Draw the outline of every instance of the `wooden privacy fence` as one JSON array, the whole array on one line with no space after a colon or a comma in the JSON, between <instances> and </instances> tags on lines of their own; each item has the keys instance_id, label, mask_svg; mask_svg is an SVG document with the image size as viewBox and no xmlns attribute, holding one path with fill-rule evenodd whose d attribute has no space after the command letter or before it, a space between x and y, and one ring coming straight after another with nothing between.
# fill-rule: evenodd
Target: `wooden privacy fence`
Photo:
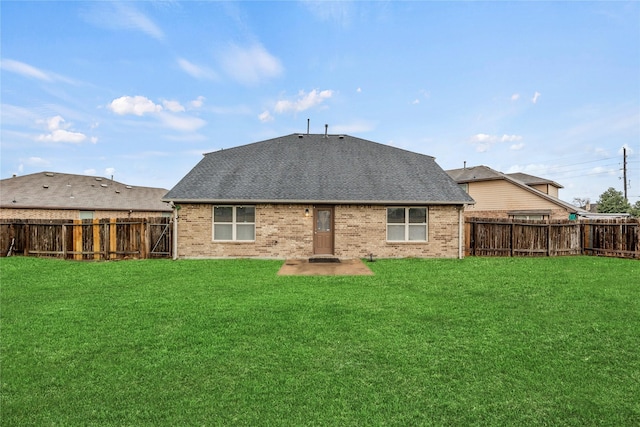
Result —
<instances>
[{"instance_id":1,"label":"wooden privacy fence","mask_svg":"<svg viewBox=\"0 0 640 427\"><path fill-rule=\"evenodd\" d=\"M57 220L1 220L0 225L0 241L3 257L11 254L31 256L44 256L80 260L107 260L131 258L167 258L172 256L172 241L171 218L160 217L158 218L134 219Z\"/></svg>"},{"instance_id":2,"label":"wooden privacy fence","mask_svg":"<svg viewBox=\"0 0 640 427\"><path fill-rule=\"evenodd\" d=\"M465 225L466 254L481 256L552 256L585 254L640 259L640 219L608 219L571 221L567 220L555 221L483 219L481 218L468 218Z\"/></svg>"}]
</instances>

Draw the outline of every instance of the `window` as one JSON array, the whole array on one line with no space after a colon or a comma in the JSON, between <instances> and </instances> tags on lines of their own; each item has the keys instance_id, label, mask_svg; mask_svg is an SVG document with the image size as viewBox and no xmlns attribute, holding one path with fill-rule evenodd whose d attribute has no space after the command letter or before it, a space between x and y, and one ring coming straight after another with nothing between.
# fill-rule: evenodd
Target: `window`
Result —
<instances>
[{"instance_id":1,"label":"window","mask_svg":"<svg viewBox=\"0 0 640 427\"><path fill-rule=\"evenodd\" d=\"M213 211L213 241L255 241L255 206L214 206Z\"/></svg>"},{"instance_id":2,"label":"window","mask_svg":"<svg viewBox=\"0 0 640 427\"><path fill-rule=\"evenodd\" d=\"M79 219L83 220L90 219L94 219L94 211L79 211Z\"/></svg>"},{"instance_id":3,"label":"window","mask_svg":"<svg viewBox=\"0 0 640 427\"><path fill-rule=\"evenodd\" d=\"M469 192L468 185L468 183L460 183L462 184L458 184L461 189L467 193Z\"/></svg>"},{"instance_id":4,"label":"window","mask_svg":"<svg viewBox=\"0 0 640 427\"><path fill-rule=\"evenodd\" d=\"M427 241L427 207L389 207L387 210L387 241Z\"/></svg>"}]
</instances>

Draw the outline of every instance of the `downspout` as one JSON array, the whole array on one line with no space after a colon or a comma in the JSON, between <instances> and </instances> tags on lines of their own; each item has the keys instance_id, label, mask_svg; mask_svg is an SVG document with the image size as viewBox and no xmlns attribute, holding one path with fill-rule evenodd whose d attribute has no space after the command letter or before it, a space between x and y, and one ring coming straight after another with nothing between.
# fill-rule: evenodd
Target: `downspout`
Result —
<instances>
[{"instance_id":1,"label":"downspout","mask_svg":"<svg viewBox=\"0 0 640 427\"><path fill-rule=\"evenodd\" d=\"M173 222L173 251L172 249L173 255L173 260L177 260L178 258L178 206L175 205L174 206L172 202L174 215Z\"/></svg>"},{"instance_id":2,"label":"downspout","mask_svg":"<svg viewBox=\"0 0 640 427\"><path fill-rule=\"evenodd\" d=\"M458 259L463 259L464 257L464 247L463 249L464 241L464 232L463 217L464 205L462 205L462 206L458 208L459 214L459 250Z\"/></svg>"}]
</instances>

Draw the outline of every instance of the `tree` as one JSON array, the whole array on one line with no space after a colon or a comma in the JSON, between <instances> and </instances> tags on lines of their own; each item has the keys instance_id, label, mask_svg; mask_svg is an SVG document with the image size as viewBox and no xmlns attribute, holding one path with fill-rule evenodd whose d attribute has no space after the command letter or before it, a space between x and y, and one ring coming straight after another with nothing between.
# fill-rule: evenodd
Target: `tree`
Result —
<instances>
[{"instance_id":1,"label":"tree","mask_svg":"<svg viewBox=\"0 0 640 427\"><path fill-rule=\"evenodd\" d=\"M629 211L629 213L633 216L637 218L640 218L640 201L638 201L633 205L632 205Z\"/></svg>"},{"instance_id":2,"label":"tree","mask_svg":"<svg viewBox=\"0 0 640 427\"><path fill-rule=\"evenodd\" d=\"M615 188L611 187L600 195L598 202L598 213L628 213L631 207L628 202L624 199L623 192L615 190Z\"/></svg>"},{"instance_id":3,"label":"tree","mask_svg":"<svg viewBox=\"0 0 640 427\"><path fill-rule=\"evenodd\" d=\"M578 207L585 208L590 202L590 198L586 197L587 198L576 197L574 199L573 197L572 203L573 205Z\"/></svg>"}]
</instances>

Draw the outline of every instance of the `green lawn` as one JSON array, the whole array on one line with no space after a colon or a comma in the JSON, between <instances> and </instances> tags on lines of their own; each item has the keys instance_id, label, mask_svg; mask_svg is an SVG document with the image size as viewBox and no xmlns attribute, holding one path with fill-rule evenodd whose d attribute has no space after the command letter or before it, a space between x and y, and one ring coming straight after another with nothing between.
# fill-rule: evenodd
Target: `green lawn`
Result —
<instances>
[{"instance_id":1,"label":"green lawn","mask_svg":"<svg viewBox=\"0 0 640 427\"><path fill-rule=\"evenodd\" d=\"M352 277L296 277L275 275L282 262L251 260L80 262L14 257L0 259L1 287L0 299L1 425L39 425L237 425L336 426L359 425L506 425L640 426L640 265L639 261L591 257L537 258L468 258L464 260L380 260L369 265L376 275Z\"/></svg>"}]
</instances>

